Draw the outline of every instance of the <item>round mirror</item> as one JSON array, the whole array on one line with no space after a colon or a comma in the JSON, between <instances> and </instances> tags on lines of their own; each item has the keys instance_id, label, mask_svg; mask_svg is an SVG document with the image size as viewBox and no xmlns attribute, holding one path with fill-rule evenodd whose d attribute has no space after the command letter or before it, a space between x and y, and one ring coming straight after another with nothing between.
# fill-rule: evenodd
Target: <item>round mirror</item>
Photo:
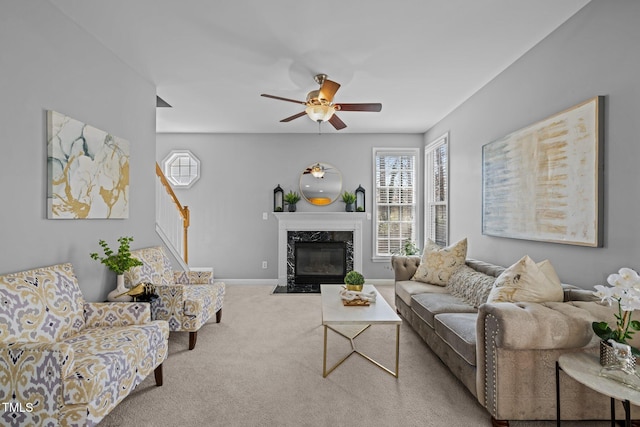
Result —
<instances>
[{"instance_id":1,"label":"round mirror","mask_svg":"<svg viewBox=\"0 0 640 427\"><path fill-rule=\"evenodd\" d=\"M328 164L319 162L311 165L304 170L300 179L300 191L305 199L310 203L314 205L328 205L334 202L341 193L342 187L342 176L339 170Z\"/></svg>"}]
</instances>

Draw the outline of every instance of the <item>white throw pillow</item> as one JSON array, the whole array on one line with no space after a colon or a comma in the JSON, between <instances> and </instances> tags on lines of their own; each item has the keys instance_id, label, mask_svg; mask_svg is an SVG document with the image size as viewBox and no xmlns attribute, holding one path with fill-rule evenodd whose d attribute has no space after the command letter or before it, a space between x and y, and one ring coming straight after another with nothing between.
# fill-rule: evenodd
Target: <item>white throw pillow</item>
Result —
<instances>
[{"instance_id":1,"label":"white throw pillow","mask_svg":"<svg viewBox=\"0 0 640 427\"><path fill-rule=\"evenodd\" d=\"M453 273L460 267L465 264L467 249L467 239L465 238L445 248L438 245L431 240L427 239L422 260L412 279L418 281L441 286L445 286Z\"/></svg>"},{"instance_id":2,"label":"white throw pillow","mask_svg":"<svg viewBox=\"0 0 640 427\"><path fill-rule=\"evenodd\" d=\"M508 268L497 278L487 300L488 303L493 302L562 302L564 298L563 288L555 270L549 261L545 260L537 264L528 256L525 256Z\"/></svg>"}]
</instances>

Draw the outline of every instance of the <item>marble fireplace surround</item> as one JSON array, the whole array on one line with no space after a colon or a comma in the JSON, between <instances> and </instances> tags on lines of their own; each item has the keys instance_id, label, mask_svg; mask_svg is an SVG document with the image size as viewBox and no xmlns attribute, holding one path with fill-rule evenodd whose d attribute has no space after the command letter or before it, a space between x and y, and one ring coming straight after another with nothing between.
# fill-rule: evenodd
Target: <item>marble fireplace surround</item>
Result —
<instances>
[{"instance_id":1,"label":"marble fireplace surround","mask_svg":"<svg viewBox=\"0 0 640 427\"><path fill-rule=\"evenodd\" d=\"M278 221L278 286L286 286L288 278L287 251L288 235L289 231L351 231L353 234L353 269L362 272L362 220L358 213L342 212L295 212L291 213L274 213Z\"/></svg>"}]
</instances>

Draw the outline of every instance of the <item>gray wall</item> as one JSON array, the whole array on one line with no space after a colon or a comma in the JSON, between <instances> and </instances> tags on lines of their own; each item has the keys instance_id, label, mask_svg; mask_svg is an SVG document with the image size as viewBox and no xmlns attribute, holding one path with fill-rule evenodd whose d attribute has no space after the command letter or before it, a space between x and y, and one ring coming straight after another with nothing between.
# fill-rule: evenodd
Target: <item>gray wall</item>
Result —
<instances>
[{"instance_id":1,"label":"gray wall","mask_svg":"<svg viewBox=\"0 0 640 427\"><path fill-rule=\"evenodd\" d=\"M468 236L470 256L508 266L527 253L537 261L547 258L553 263L563 281L587 288L605 283L607 275L624 266L639 269L640 229L640 204L637 165L640 159L640 95L639 91L640 61L638 50L640 43L640 2L633 0L594 0L563 25L425 134L428 141L450 130L450 182L451 241ZM481 146L596 95L605 95L605 109L604 248L592 248L483 236L481 232Z\"/></svg>"},{"instance_id":2,"label":"gray wall","mask_svg":"<svg viewBox=\"0 0 640 427\"><path fill-rule=\"evenodd\" d=\"M393 135L332 134L157 134L157 157L159 164L174 149L188 149L201 160L201 178L189 189L174 190L180 202L190 207L192 224L189 230L189 265L194 266L214 266L216 279L277 279L277 221L271 213L273 209L273 189L279 184L286 191L297 190L301 172L308 166L317 162L326 162L338 168L343 176L343 188L353 192L361 184L366 190L367 211L371 213L372 189L372 147L423 147L423 135L413 134ZM363 228L363 274L370 279L392 279L392 272L387 263L372 263L372 221L365 221ZM345 204L338 200L329 206L319 207L302 200L297 205L298 211L344 211ZM261 269L262 260L268 261L268 270ZM262 220L263 212L269 212L269 220ZM419 226L423 222L419 211Z\"/></svg>"},{"instance_id":3,"label":"gray wall","mask_svg":"<svg viewBox=\"0 0 640 427\"><path fill-rule=\"evenodd\" d=\"M3 246L0 267L0 274L64 262L72 262L86 300L103 300L115 284L115 276L101 264L89 258L89 253L99 249L98 239L106 239L112 246L117 246L116 238L123 235L134 235L134 245L138 247L159 243L154 224L155 86L135 73L95 40L48 2L1 1L0 6L0 125L3 164L0 173L2 184L2 208L0 212L0 240ZM125 220L46 220L46 113L48 109L55 110L130 141L130 217Z\"/></svg>"}]
</instances>

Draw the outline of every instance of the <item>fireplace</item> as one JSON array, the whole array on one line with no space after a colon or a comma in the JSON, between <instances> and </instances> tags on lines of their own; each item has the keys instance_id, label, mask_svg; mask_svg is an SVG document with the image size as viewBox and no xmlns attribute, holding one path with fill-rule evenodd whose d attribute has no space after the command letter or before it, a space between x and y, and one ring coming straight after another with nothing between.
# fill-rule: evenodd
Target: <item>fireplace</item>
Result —
<instances>
[{"instance_id":1,"label":"fireplace","mask_svg":"<svg viewBox=\"0 0 640 427\"><path fill-rule=\"evenodd\" d=\"M343 279L347 272L347 246L345 241L317 241L315 242L296 242L294 252L294 284L298 285L313 284L330 284L343 283Z\"/></svg>"},{"instance_id":2,"label":"fireplace","mask_svg":"<svg viewBox=\"0 0 640 427\"><path fill-rule=\"evenodd\" d=\"M341 283L346 272L353 270L362 271L362 216L358 213L332 212L298 212L294 213L274 213L278 221L278 283L273 293L315 293L320 291L320 284L333 282L337 285ZM336 242L341 248L344 244L345 269L334 273L332 278L324 276L320 280L314 279L312 283L300 284L301 279L296 280L296 248L299 243L303 247L310 243L317 243ZM308 278L303 278L302 281L309 282ZM340 283L336 278L340 275Z\"/></svg>"}]
</instances>

